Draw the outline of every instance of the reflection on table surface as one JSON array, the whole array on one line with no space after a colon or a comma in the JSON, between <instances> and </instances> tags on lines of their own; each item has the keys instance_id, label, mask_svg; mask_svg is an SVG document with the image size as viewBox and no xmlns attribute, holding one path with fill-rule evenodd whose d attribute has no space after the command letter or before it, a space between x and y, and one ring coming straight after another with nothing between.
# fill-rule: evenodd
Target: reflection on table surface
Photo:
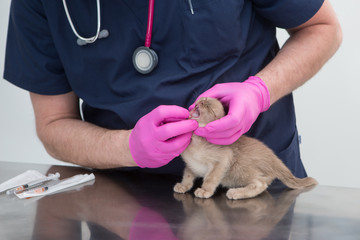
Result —
<instances>
[{"instance_id":1,"label":"reflection on table surface","mask_svg":"<svg viewBox=\"0 0 360 240\"><path fill-rule=\"evenodd\" d=\"M311 189L297 190L290 190L275 186L256 198L244 200L228 200L222 188L210 199L196 199L192 193L184 194L173 193L173 186L181 177L168 175L157 175L135 171L93 171L75 167L53 166L45 170L44 165L20 165L8 163L0 163L0 183L28 169L40 169L45 173L59 172L63 179L77 174L94 172L96 178L94 185L83 186L79 189L56 194L37 199L22 200L4 195L0 195L0 239L151 239L278 239L360 239L360 211L359 207L360 190L320 186Z\"/></svg>"}]
</instances>

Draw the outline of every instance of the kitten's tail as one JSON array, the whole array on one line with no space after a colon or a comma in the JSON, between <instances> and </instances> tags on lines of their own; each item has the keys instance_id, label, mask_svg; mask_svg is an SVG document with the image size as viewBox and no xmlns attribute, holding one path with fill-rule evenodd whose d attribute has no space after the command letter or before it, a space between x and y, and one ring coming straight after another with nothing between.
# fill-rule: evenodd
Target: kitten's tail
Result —
<instances>
[{"instance_id":1,"label":"kitten's tail","mask_svg":"<svg viewBox=\"0 0 360 240\"><path fill-rule=\"evenodd\" d=\"M318 184L317 180L311 177L299 178L295 177L288 168L284 165L282 169L281 170L277 172L277 178L283 182L284 184L290 188L295 189L299 189L304 188Z\"/></svg>"}]
</instances>

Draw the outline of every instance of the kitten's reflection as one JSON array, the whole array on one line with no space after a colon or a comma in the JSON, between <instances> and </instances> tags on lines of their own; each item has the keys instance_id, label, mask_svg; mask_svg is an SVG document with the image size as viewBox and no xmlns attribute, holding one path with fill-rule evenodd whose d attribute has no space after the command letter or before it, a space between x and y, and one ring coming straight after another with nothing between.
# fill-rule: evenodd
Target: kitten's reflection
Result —
<instances>
[{"instance_id":1,"label":"kitten's reflection","mask_svg":"<svg viewBox=\"0 0 360 240\"><path fill-rule=\"evenodd\" d=\"M187 217L179 232L178 237L181 239L208 239L218 235L222 239L255 239L288 239L291 225L294 204L297 196L301 193L309 190L312 188L308 188L301 190L286 190L280 193L271 195L267 191L255 198L243 200L230 200L226 198L225 193L209 199L203 199L195 198L190 194L182 194L174 193L174 198L182 203Z\"/></svg>"}]
</instances>

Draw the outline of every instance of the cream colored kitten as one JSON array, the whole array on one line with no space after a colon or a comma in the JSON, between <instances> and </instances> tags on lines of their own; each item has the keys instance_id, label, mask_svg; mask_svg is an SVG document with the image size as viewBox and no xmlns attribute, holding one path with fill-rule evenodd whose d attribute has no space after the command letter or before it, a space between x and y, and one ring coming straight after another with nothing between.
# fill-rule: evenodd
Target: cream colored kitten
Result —
<instances>
[{"instance_id":1,"label":"cream colored kitten","mask_svg":"<svg viewBox=\"0 0 360 240\"><path fill-rule=\"evenodd\" d=\"M318 184L316 180L310 177L301 179L294 176L278 157L274 154L272 150L256 139L245 136L241 136L235 143L225 146L211 144L203 138L193 134L191 143L188 147L181 155L186 164L182 181L174 186L174 191L180 193L184 193L190 190L193 186L194 180L198 177L204 177L202 187L195 190L195 196L201 198L208 198L212 196L219 185L230 188L225 195L230 199L242 199L255 197L267 189L274 179L279 179L288 187L294 189L298 189ZM225 116L224 108L219 100L212 98L201 98L196 102L196 106L190 113L190 118L197 120L201 128L210 122Z\"/></svg>"}]
</instances>

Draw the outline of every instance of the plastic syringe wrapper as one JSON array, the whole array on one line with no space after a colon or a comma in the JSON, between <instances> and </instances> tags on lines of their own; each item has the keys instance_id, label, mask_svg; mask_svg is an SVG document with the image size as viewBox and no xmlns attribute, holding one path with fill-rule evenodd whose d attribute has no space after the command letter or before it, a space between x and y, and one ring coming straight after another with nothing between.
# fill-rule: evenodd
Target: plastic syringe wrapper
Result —
<instances>
[{"instance_id":1,"label":"plastic syringe wrapper","mask_svg":"<svg viewBox=\"0 0 360 240\"><path fill-rule=\"evenodd\" d=\"M5 192L10 189L26 184L33 181L40 180L46 178L46 176L35 170L27 170L27 171L16 176L0 184L0 193Z\"/></svg>"},{"instance_id":2,"label":"plastic syringe wrapper","mask_svg":"<svg viewBox=\"0 0 360 240\"><path fill-rule=\"evenodd\" d=\"M49 183L48 187L46 185L39 188L27 191L17 194L15 195L21 199L26 198L36 197L48 195L58 192L63 191L72 187L78 185L91 181L95 179L95 175L93 173L89 174L82 174L76 175L72 177L61 180L54 184ZM39 189L41 189L44 191L39 191Z\"/></svg>"}]
</instances>

